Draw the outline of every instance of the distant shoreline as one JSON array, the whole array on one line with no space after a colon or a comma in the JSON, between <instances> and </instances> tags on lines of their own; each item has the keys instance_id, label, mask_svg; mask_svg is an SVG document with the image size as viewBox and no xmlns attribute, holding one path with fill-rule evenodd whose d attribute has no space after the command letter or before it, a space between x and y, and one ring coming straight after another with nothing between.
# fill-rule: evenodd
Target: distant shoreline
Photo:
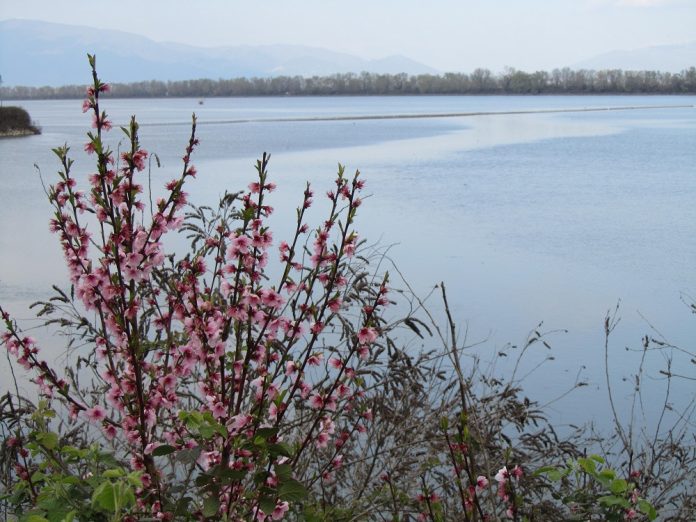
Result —
<instances>
[{"instance_id":1,"label":"distant shoreline","mask_svg":"<svg viewBox=\"0 0 696 522\"><path fill-rule=\"evenodd\" d=\"M513 97L535 98L540 97L620 97L624 98L647 97L691 97L696 96L696 91L692 92L567 92L513 93L403 93L368 94L343 93L329 94L261 94L208 95L187 94L183 95L121 95L109 93L102 95L102 99L119 100L178 99L208 100L229 98L242 99L273 98L375 98L384 97L391 98L414 97L422 98L453 97L473 98L484 97L498 97L502 98ZM5 92L0 95L3 100L13 102L75 100L84 99L84 94L80 94L60 96L56 95L44 96L27 96L23 97L9 95ZM0 89L9 89L4 87Z\"/></svg>"},{"instance_id":2,"label":"distant shoreline","mask_svg":"<svg viewBox=\"0 0 696 522\"><path fill-rule=\"evenodd\" d=\"M529 96L544 95L666 95L696 94L696 67L691 67L676 74L658 71L586 70L557 69L530 73L514 70L496 74L487 69L477 69L471 73L417 74L341 73L325 76L311 76L234 77L217 79L203 78L184 80L152 80L125 82L110 82L110 96L114 98L192 98L292 96L374 96L503 95ZM71 85L35 87L18 85L0 88L0 96L4 99L67 99L84 97L85 85Z\"/></svg>"}]
</instances>

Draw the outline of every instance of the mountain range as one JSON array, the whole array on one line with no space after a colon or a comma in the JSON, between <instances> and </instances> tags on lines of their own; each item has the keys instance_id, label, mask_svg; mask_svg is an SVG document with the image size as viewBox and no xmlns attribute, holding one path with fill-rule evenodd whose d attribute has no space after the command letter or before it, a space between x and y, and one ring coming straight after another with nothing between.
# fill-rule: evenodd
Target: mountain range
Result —
<instances>
[{"instance_id":1,"label":"mountain range","mask_svg":"<svg viewBox=\"0 0 696 522\"><path fill-rule=\"evenodd\" d=\"M5 86L56 86L87 83L86 52L97 54L100 75L112 82L134 82L152 80L183 80L204 78L265 77L282 75L319 76L350 72L436 74L440 71L404 56L396 55L377 60L369 60L352 55L315 47L279 45L218 47L207 48L168 42L157 42L140 35L119 31L30 20L1 20L0 25L0 75ZM696 64L696 41L687 44L649 47L635 50L608 52L571 65L572 69L596 69L652 70L679 72Z\"/></svg>"},{"instance_id":2,"label":"mountain range","mask_svg":"<svg viewBox=\"0 0 696 522\"><path fill-rule=\"evenodd\" d=\"M648 47L632 50L617 50L601 54L583 61L573 64L572 69L592 69L596 70L607 69L642 70L653 70L676 73L696 65L696 41L678 45L665 45Z\"/></svg>"},{"instance_id":3,"label":"mountain range","mask_svg":"<svg viewBox=\"0 0 696 522\"><path fill-rule=\"evenodd\" d=\"M284 45L245 46L205 48L175 43L157 42L139 35L118 31L26 20L0 20L0 71L5 85L54 86L86 83L86 51L97 55L100 75L112 82L134 82L154 79L163 80L180 80L204 78L261 77L281 75L321 76L347 72L404 73L410 74L437 73L434 69L403 56L391 56L376 60L368 60L351 55L313 47Z\"/></svg>"}]
</instances>

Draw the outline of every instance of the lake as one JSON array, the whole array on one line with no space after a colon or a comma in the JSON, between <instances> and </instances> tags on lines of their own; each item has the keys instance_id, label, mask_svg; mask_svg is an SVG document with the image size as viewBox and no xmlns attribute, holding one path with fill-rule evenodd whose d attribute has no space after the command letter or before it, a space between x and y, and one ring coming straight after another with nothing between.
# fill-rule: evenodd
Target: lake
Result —
<instances>
[{"instance_id":1,"label":"lake","mask_svg":"<svg viewBox=\"0 0 696 522\"><path fill-rule=\"evenodd\" d=\"M288 217L300 200L304 180L311 181L319 195L330 188L338 161L362 172L370 195L360 209L357 227L362 236L385 247L410 285L423 296L437 283L444 280L456 321L468 328L468 342L487 341L476 349L490 362L507 343L518 344L543 320L543 330L568 330L551 336L552 352L539 345L529 356L529 369L551 354L556 358L529 376L525 384L532 398L547 402L574 384L579 369L588 385L550 407L557 422L607 422L608 409L604 387L603 319L619 300L621 321L611 339L610 367L620 399L628 396L639 355L625 349L640 349L642 335L663 336L672 343L694 351L696 320L687 305L696 295L696 96L596 96L474 97L437 96L425 97L230 98L199 100L189 99L103 100L103 106L116 124L125 124L132 113L139 117L142 147L158 155L162 166L152 172L153 187L160 186L178 173L192 112L198 113L200 146L193 157L200 175L188 189L195 204L215 204L224 190L242 190L253 177L255 160L264 151L272 152L271 176L280 189L274 194L276 241L289 233ZM67 142L72 148L76 172L87 174L91 165L82 150L91 117L80 112L81 100L20 102L43 129L42 136L0 140L0 299L28 328L34 324L26 305L49 294L50 285L67 281L57 240L46 229L51 214L34 163L50 183L58 166L49 149ZM666 353L654 352L647 359L652 377L647 380L647 413L649 422L659 407L666 380L657 373L666 365ZM630 107L638 109L548 113L494 114L443 118L391 119L354 119L350 117ZM693 394L693 385L683 380L674 383L674 405ZM693 377L696 373L687 356L675 356L674 370ZM59 360L62 339L43 338ZM6 360L1 358L2 392L9 386ZM119 130L110 133L116 149Z\"/></svg>"}]
</instances>

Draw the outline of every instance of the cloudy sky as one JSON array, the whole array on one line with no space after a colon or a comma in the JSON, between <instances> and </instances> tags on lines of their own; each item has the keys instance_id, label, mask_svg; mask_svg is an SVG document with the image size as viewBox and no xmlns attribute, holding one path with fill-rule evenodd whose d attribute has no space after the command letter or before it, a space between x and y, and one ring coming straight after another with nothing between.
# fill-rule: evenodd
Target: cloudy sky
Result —
<instances>
[{"instance_id":1,"label":"cloudy sky","mask_svg":"<svg viewBox=\"0 0 696 522\"><path fill-rule=\"evenodd\" d=\"M499 71L504 65L529 70L565 66L607 51L696 41L696 0L197 0L120 0L113 2L102 0L0 0L0 19L24 18L134 32L159 41L173 41L202 46L281 44L301 44L346 52L366 58L379 58L394 54L402 54L441 70L471 70L480 65Z\"/></svg>"}]
</instances>

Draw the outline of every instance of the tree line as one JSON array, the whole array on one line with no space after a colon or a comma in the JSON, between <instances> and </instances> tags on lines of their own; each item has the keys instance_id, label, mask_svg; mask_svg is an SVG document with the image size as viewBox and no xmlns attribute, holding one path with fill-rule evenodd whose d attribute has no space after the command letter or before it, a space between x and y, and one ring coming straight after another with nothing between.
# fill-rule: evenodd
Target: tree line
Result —
<instances>
[{"instance_id":1,"label":"tree line","mask_svg":"<svg viewBox=\"0 0 696 522\"><path fill-rule=\"evenodd\" d=\"M139 97L188 97L348 95L465 95L488 94L519 95L552 94L696 94L696 67L691 67L679 73L653 71L593 70L574 70L567 68L529 73L511 68L496 74L487 69L479 68L470 73L457 73L409 75L405 74L349 73L310 77L288 76L170 81L153 80L129 83L116 83L111 85L111 96L120 98ZM84 95L84 86L78 85L37 87L17 86L0 88L2 99L46 99L79 98Z\"/></svg>"}]
</instances>

